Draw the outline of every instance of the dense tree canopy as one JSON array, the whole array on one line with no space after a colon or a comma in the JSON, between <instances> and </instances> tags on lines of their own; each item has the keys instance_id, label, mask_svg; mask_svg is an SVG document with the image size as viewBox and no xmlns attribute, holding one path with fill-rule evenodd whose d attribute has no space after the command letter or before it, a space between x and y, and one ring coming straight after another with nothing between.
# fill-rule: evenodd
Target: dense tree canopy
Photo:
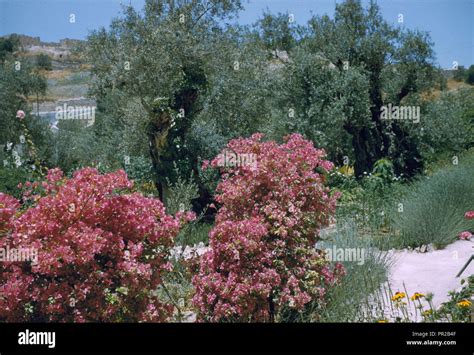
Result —
<instances>
[{"instance_id":1,"label":"dense tree canopy","mask_svg":"<svg viewBox=\"0 0 474 355\"><path fill-rule=\"evenodd\" d=\"M294 81L294 91L304 90L305 102L297 114L312 128L314 134L324 134L333 138L335 129L338 135L347 135L351 142L351 149L344 145L344 141L330 139L334 143L343 144L343 148L339 147L328 147L329 151L337 155L347 156L354 162L357 174L370 171L377 160L383 157L390 157L394 159L398 171L412 176L421 166L419 150L403 125L396 121L383 122L380 118L381 107L388 104L399 105L409 97L433 87L438 79L437 72L433 64L434 56L431 43L427 34L416 31L403 31L390 25L382 18L379 7L373 1L365 10L359 1L350 0L337 5L334 18L326 16L312 18L301 44L302 55L295 57L295 66L304 65L306 72L301 73L299 81ZM288 96L299 100L301 96L290 90ZM316 58L320 65L312 65L310 58ZM335 105L339 107L339 112L334 111Z\"/></svg>"},{"instance_id":2,"label":"dense tree canopy","mask_svg":"<svg viewBox=\"0 0 474 355\"><path fill-rule=\"evenodd\" d=\"M160 190L170 172L172 161L179 161L183 172L196 171L202 152L205 158L215 155L228 139L262 130L277 139L290 132L301 132L327 149L331 159L350 159L358 174L370 171L377 160L386 157L393 159L396 171L411 176L422 167L420 151L405 122L381 121L381 107L388 104L399 105L435 85L438 79L431 43L426 33L403 30L388 24L382 17L375 2L365 8L357 1L350 0L337 5L334 17L313 17L306 26L296 27L288 14L272 15L266 12L252 29L223 23L241 8L240 1L149 1L141 12L125 6L123 16L114 20L109 30L98 30L89 37L89 56L93 64L94 84L91 92L98 100L100 112L113 124L121 125L117 121L132 100L135 108L128 109L130 120L144 121L146 136L134 136L142 141L141 155L149 147ZM277 50L288 54L289 60L271 59L270 53ZM141 120L131 111L146 117Z\"/></svg>"},{"instance_id":3,"label":"dense tree canopy","mask_svg":"<svg viewBox=\"0 0 474 355\"><path fill-rule=\"evenodd\" d=\"M46 88L46 80L29 61L24 58L19 57L15 50L18 49L18 39L13 35L6 39L1 37L0 48L0 125L2 129L0 132L0 142L4 144L11 142L15 144L19 143L20 129L20 125L16 116L18 110L28 111L28 101L30 96L34 97L45 94ZM34 134L40 139L41 130L35 130Z\"/></svg>"},{"instance_id":4,"label":"dense tree canopy","mask_svg":"<svg viewBox=\"0 0 474 355\"><path fill-rule=\"evenodd\" d=\"M240 7L240 1L150 1L146 2L143 15L130 7L125 8L123 17L113 21L110 31L103 29L94 33L90 37L89 55L95 65L93 71L96 79L93 93L101 103L108 95L115 95L120 101L125 97L138 99L146 113L147 119L147 132L153 164L159 177L159 190L170 167L170 162L179 158L184 161L191 157L183 140L197 112L203 108L200 98L207 89L209 66L212 57L216 55L215 42L221 31L218 27L218 20L232 16Z\"/></svg>"}]
</instances>

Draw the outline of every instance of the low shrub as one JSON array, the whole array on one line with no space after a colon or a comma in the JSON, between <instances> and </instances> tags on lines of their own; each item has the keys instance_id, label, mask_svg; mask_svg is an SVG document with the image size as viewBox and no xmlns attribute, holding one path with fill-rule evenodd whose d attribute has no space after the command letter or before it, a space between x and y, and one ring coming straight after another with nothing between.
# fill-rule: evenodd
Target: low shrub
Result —
<instances>
[{"instance_id":1,"label":"low shrub","mask_svg":"<svg viewBox=\"0 0 474 355\"><path fill-rule=\"evenodd\" d=\"M474 275L472 275L467 278L467 283L465 279L461 280L463 285L462 290L449 292L450 299L441 305L438 310L431 312L427 318L427 321L459 322L472 323L472 306L474 299Z\"/></svg>"},{"instance_id":2,"label":"low shrub","mask_svg":"<svg viewBox=\"0 0 474 355\"><path fill-rule=\"evenodd\" d=\"M336 213L336 220L341 221L350 220L356 223L358 229L361 234L368 235L375 237L382 236L390 231L390 212L399 200L400 192L403 186L400 177L393 177L389 179L382 178L376 171L366 175L359 179L350 176L346 176L335 169L329 176L329 181L330 185L342 193L338 201L338 207Z\"/></svg>"},{"instance_id":3,"label":"low shrub","mask_svg":"<svg viewBox=\"0 0 474 355\"><path fill-rule=\"evenodd\" d=\"M41 69L51 71L52 69L52 62L50 57L46 54L41 53L36 56L36 66Z\"/></svg>"},{"instance_id":4,"label":"low shrub","mask_svg":"<svg viewBox=\"0 0 474 355\"><path fill-rule=\"evenodd\" d=\"M359 257L357 260L348 260L340 261L344 266L346 274L339 284L328 291L328 301L321 310L317 310L321 315L320 322L364 322L366 315L364 311L368 308L371 300L371 295L378 290L385 281L387 281L388 271L392 261L388 253L375 247L374 241L370 238L363 238L360 233L355 223L351 221L345 221L338 224L333 234L318 244L318 248L323 249L348 251ZM304 320L309 321L313 320L312 314L309 312Z\"/></svg>"},{"instance_id":5,"label":"low shrub","mask_svg":"<svg viewBox=\"0 0 474 355\"><path fill-rule=\"evenodd\" d=\"M33 177L30 170L23 167L5 166L0 168L0 177L1 175L0 184L0 191L4 192L16 198L21 198L21 189L17 188L19 183L23 183L27 181Z\"/></svg>"},{"instance_id":6,"label":"low shrub","mask_svg":"<svg viewBox=\"0 0 474 355\"><path fill-rule=\"evenodd\" d=\"M437 248L441 248L456 240L460 232L473 228L473 221L463 218L465 211L472 209L474 198L474 155L461 157L458 165L452 165L440 170L432 175L421 179L407 186L403 194L405 196L399 200L393 210L393 228L397 231L393 238L394 247L416 247L426 244L433 243Z\"/></svg>"}]
</instances>

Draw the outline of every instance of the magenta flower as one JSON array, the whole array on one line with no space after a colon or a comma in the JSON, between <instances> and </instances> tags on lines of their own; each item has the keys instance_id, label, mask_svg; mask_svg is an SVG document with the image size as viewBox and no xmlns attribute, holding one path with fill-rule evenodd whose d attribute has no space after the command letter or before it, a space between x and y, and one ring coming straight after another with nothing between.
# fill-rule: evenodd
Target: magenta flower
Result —
<instances>
[{"instance_id":1,"label":"magenta flower","mask_svg":"<svg viewBox=\"0 0 474 355\"><path fill-rule=\"evenodd\" d=\"M471 236L472 238L472 233L469 231L466 231L462 232L458 235L459 239L464 240L470 240Z\"/></svg>"},{"instance_id":2,"label":"magenta flower","mask_svg":"<svg viewBox=\"0 0 474 355\"><path fill-rule=\"evenodd\" d=\"M204 170L205 170L209 167L210 163L209 160L204 160L202 163L201 169Z\"/></svg>"},{"instance_id":3,"label":"magenta flower","mask_svg":"<svg viewBox=\"0 0 474 355\"><path fill-rule=\"evenodd\" d=\"M21 121L25 116L25 112L22 110L18 110L16 114L16 118L19 118Z\"/></svg>"},{"instance_id":4,"label":"magenta flower","mask_svg":"<svg viewBox=\"0 0 474 355\"><path fill-rule=\"evenodd\" d=\"M467 211L464 216L465 218L469 220L474 219L474 211Z\"/></svg>"}]
</instances>

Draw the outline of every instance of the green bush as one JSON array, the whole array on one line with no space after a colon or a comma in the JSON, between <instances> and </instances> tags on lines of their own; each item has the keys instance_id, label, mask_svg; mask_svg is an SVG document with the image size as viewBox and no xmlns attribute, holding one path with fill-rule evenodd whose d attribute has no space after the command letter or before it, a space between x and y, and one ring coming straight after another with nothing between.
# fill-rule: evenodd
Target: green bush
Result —
<instances>
[{"instance_id":1,"label":"green bush","mask_svg":"<svg viewBox=\"0 0 474 355\"><path fill-rule=\"evenodd\" d=\"M467 71L465 67L461 65L454 71L453 78L454 80L459 82L467 80L466 79L467 75Z\"/></svg>"},{"instance_id":2,"label":"green bush","mask_svg":"<svg viewBox=\"0 0 474 355\"><path fill-rule=\"evenodd\" d=\"M26 169L22 167L17 168L10 165L11 166L0 167L0 192L6 193L20 199L22 194L18 186L19 183L24 183L32 178L31 172Z\"/></svg>"},{"instance_id":3,"label":"green bush","mask_svg":"<svg viewBox=\"0 0 474 355\"><path fill-rule=\"evenodd\" d=\"M464 219L464 213L473 207L474 195L474 154L459 157L459 164L448 166L432 175L421 179L407 186L401 199L393 209L393 227L396 231L393 241L395 247L416 247L432 243L437 248L441 248L456 240L458 234L472 226L473 222Z\"/></svg>"},{"instance_id":4,"label":"green bush","mask_svg":"<svg viewBox=\"0 0 474 355\"><path fill-rule=\"evenodd\" d=\"M372 236L387 233L389 229L390 216L389 212L400 194L401 186L401 178L393 175L393 165L389 160L381 159L377 163L371 174L365 174L363 178L357 179L353 176L347 176L336 170L330 173L328 182L331 187L341 192L341 196L338 201L338 206L336 212L336 217L337 221L350 219L354 221L361 232Z\"/></svg>"},{"instance_id":5,"label":"green bush","mask_svg":"<svg viewBox=\"0 0 474 355\"><path fill-rule=\"evenodd\" d=\"M201 215L196 221L193 221L184 226L180 233L176 239L176 244L183 246L193 246L198 244L201 242L207 245L209 240L209 233L213 225L202 221Z\"/></svg>"},{"instance_id":6,"label":"green bush","mask_svg":"<svg viewBox=\"0 0 474 355\"><path fill-rule=\"evenodd\" d=\"M20 44L20 42L18 36L19 35L13 34L8 37L8 38L4 37L0 38L0 62L3 62L5 58L7 55L12 53L17 50Z\"/></svg>"},{"instance_id":7,"label":"green bush","mask_svg":"<svg viewBox=\"0 0 474 355\"><path fill-rule=\"evenodd\" d=\"M472 322L471 317L472 307L472 300L474 296L474 275L470 275L467 280L464 279L460 282L463 284L463 288L459 292L453 291L449 292L450 299L446 302L443 303L439 309L431 314L429 320L435 321L438 320L452 322L463 322L467 323ZM471 305L468 306L469 302Z\"/></svg>"},{"instance_id":8,"label":"green bush","mask_svg":"<svg viewBox=\"0 0 474 355\"><path fill-rule=\"evenodd\" d=\"M451 92L444 93L435 101L426 103L421 116L419 125L410 125L409 129L419 142L424 161L429 162L438 160L443 153L456 154L472 147L474 142L473 138L474 134L474 89L470 88L466 88Z\"/></svg>"},{"instance_id":9,"label":"green bush","mask_svg":"<svg viewBox=\"0 0 474 355\"><path fill-rule=\"evenodd\" d=\"M127 173L128 177L136 182L145 182L152 181L154 178L153 168L150 159L140 156L134 157L124 157L124 169Z\"/></svg>"},{"instance_id":10,"label":"green bush","mask_svg":"<svg viewBox=\"0 0 474 355\"><path fill-rule=\"evenodd\" d=\"M174 167L175 174L177 177L175 182L172 182L167 178L168 191L165 195L165 203L168 213L174 214L179 211L188 211L192 209L192 200L193 200L199 197L198 188L194 178L193 172L189 178L189 179L182 178L180 171L174 163L175 169Z\"/></svg>"},{"instance_id":11,"label":"green bush","mask_svg":"<svg viewBox=\"0 0 474 355\"><path fill-rule=\"evenodd\" d=\"M372 173L383 181L387 183L389 183L393 180L394 176L393 163L388 159L383 158L385 159L379 159L374 165L373 171Z\"/></svg>"},{"instance_id":12,"label":"green bush","mask_svg":"<svg viewBox=\"0 0 474 355\"><path fill-rule=\"evenodd\" d=\"M36 66L41 69L48 70L52 70L52 63L51 59L48 55L44 54L38 54L36 57Z\"/></svg>"}]
</instances>

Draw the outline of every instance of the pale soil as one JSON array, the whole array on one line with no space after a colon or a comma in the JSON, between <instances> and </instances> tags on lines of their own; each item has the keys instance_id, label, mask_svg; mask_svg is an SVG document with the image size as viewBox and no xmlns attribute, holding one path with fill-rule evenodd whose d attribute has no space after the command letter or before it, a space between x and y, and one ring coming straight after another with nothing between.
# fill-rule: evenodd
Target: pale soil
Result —
<instances>
[{"instance_id":1,"label":"pale soil","mask_svg":"<svg viewBox=\"0 0 474 355\"><path fill-rule=\"evenodd\" d=\"M405 288L411 296L415 292L426 293L430 292L434 294L433 301L433 305L438 306L449 299L448 292L459 289L461 279L474 274L474 261L472 261L468 267L459 278L455 277L474 252L474 241L459 240L454 243L450 244L446 248L425 253L405 250L401 251L390 251L394 259L389 278L393 293L397 291L405 292Z\"/></svg>"},{"instance_id":2,"label":"pale soil","mask_svg":"<svg viewBox=\"0 0 474 355\"><path fill-rule=\"evenodd\" d=\"M373 307L368 311L378 318L384 318L390 321L395 321L398 316L404 321L417 322L424 321L419 308L421 300L422 310L427 310L431 308L425 298L415 301L409 299L416 292L426 295L433 294L432 302L433 308L438 309L442 303L450 300L449 291L459 291L462 287L461 281L474 273L474 262L473 260L458 278L456 276L474 252L474 241L459 240L442 249L422 253L412 250L390 250L393 262L389 270L389 281L383 285L378 296L373 294L372 303ZM396 307L396 303L390 299L396 292L406 293L406 297L400 301L408 304L401 307Z\"/></svg>"}]
</instances>

